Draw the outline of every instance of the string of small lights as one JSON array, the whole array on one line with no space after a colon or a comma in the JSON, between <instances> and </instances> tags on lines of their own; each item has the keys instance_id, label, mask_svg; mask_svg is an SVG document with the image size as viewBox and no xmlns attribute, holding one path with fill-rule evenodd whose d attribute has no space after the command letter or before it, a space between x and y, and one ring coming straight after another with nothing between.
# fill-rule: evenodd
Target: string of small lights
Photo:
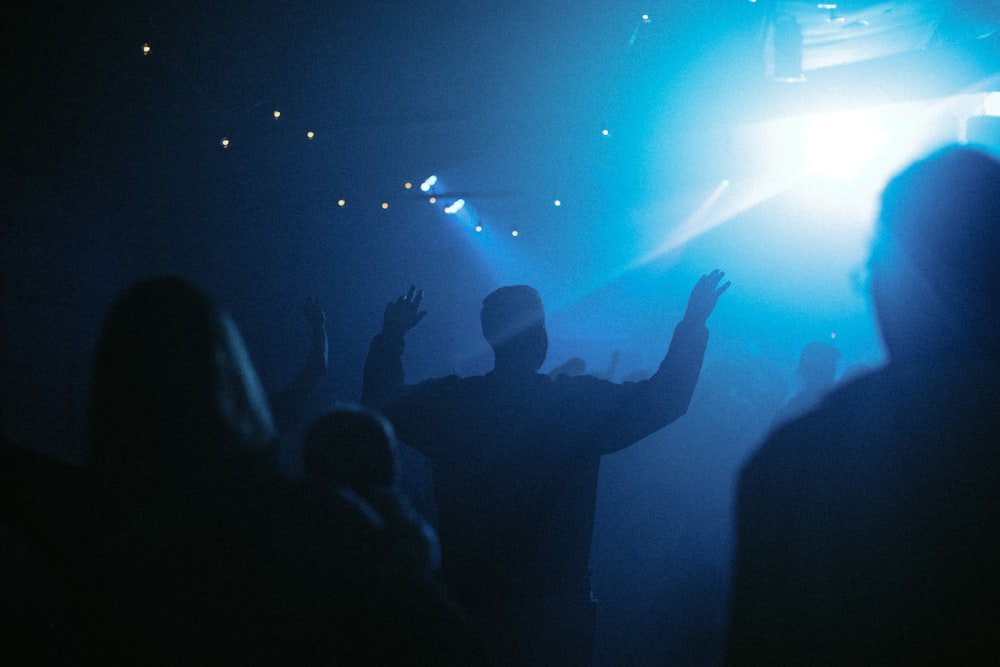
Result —
<instances>
[{"instance_id":1,"label":"string of small lights","mask_svg":"<svg viewBox=\"0 0 1000 667\"><path fill-rule=\"evenodd\" d=\"M443 192L435 176L431 176L420 185L417 192L412 181L403 181L402 186L403 192L391 195L371 196L344 193L335 200L336 208L345 210L390 211L396 203L411 202L417 199L436 206L446 215L456 216L475 209L474 197L461 192ZM251 142L254 138L241 136L234 131L217 137L218 150L231 151L239 145ZM633 48L643 27L651 22L650 15L644 12L629 33L622 60L626 59ZM317 125L295 133L306 143L316 142L327 130ZM154 41L145 41L140 48L141 56L145 58L157 57ZM598 123L600 140L606 140L611 137L610 124L606 119ZM254 109L254 113L269 113L275 123L283 123L283 112L279 107L268 111ZM565 202L561 196L554 194L548 204L554 209L562 209ZM469 227L476 233L484 232L484 223L475 219ZM517 228L510 228L510 237L517 238L523 233ZM607 116L606 110L599 110L602 115ZM619 72L622 66L619 62Z\"/></svg>"}]
</instances>

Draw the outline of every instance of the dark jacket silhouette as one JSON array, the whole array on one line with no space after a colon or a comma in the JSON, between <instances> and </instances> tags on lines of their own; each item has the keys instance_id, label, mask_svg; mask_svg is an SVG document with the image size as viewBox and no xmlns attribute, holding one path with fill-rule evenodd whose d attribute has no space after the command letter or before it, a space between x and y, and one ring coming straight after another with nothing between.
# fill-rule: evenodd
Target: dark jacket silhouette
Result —
<instances>
[{"instance_id":1,"label":"dark jacket silhouette","mask_svg":"<svg viewBox=\"0 0 1000 667\"><path fill-rule=\"evenodd\" d=\"M728 283L719 289L720 271L703 277L693 292L687 315L677 326L667 354L655 376L644 382L620 384L585 376L551 378L538 372L548 347L542 304L536 290L526 286L501 287L484 300L482 314L483 333L495 352L495 369L483 376L463 378L452 376L405 387L401 359L404 333L424 315L418 311L421 295L413 291L388 306L384 331L373 340L365 370L364 400L388 414L400 438L431 458L444 572L451 590L494 639L494 650L526 664L554 659L557 664L585 664L593 645L594 617L588 574L600 456L622 449L659 430L685 413L697 382L708 337L704 322Z\"/></svg>"},{"instance_id":2,"label":"dark jacket silhouette","mask_svg":"<svg viewBox=\"0 0 1000 667\"><path fill-rule=\"evenodd\" d=\"M996 226L1000 220L1000 163L969 147L950 147L912 165L886 187L870 264L872 294L889 360L884 367L837 388L815 411L778 429L744 467L739 483L737 542L727 659L731 665L982 664L998 660L1000 579L995 568L1000 556L1000 361L997 302L990 273L1000 257Z\"/></svg>"}]
</instances>

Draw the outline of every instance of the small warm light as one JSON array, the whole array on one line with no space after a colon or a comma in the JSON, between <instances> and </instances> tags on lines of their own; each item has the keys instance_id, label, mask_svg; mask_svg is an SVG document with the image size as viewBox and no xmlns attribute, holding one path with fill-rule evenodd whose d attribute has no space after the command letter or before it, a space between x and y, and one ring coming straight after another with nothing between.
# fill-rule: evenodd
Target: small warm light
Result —
<instances>
[{"instance_id":1,"label":"small warm light","mask_svg":"<svg viewBox=\"0 0 1000 667\"><path fill-rule=\"evenodd\" d=\"M220 141L220 144L223 149L227 149L230 145L230 141L227 137L223 137Z\"/></svg>"},{"instance_id":2,"label":"small warm light","mask_svg":"<svg viewBox=\"0 0 1000 667\"><path fill-rule=\"evenodd\" d=\"M151 50L149 43L144 43L142 47L142 52L144 56L149 55L149 54Z\"/></svg>"},{"instance_id":3,"label":"small warm light","mask_svg":"<svg viewBox=\"0 0 1000 667\"><path fill-rule=\"evenodd\" d=\"M477 224L475 227L475 231L478 233L482 232L483 230L483 229L482 225Z\"/></svg>"},{"instance_id":4,"label":"small warm light","mask_svg":"<svg viewBox=\"0 0 1000 667\"><path fill-rule=\"evenodd\" d=\"M276 120L279 118L280 118L281 112L278 110L274 110L273 115Z\"/></svg>"},{"instance_id":5,"label":"small warm light","mask_svg":"<svg viewBox=\"0 0 1000 667\"><path fill-rule=\"evenodd\" d=\"M412 188L412 184L411 182L407 182L404 184L404 188L408 190Z\"/></svg>"},{"instance_id":6,"label":"small warm light","mask_svg":"<svg viewBox=\"0 0 1000 667\"><path fill-rule=\"evenodd\" d=\"M315 135L313 131L308 131L306 134L307 138L310 140L314 139Z\"/></svg>"},{"instance_id":7,"label":"small warm light","mask_svg":"<svg viewBox=\"0 0 1000 667\"><path fill-rule=\"evenodd\" d=\"M561 200L559 199L555 199L554 202L554 206L559 207L561 206Z\"/></svg>"},{"instance_id":8,"label":"small warm light","mask_svg":"<svg viewBox=\"0 0 1000 667\"><path fill-rule=\"evenodd\" d=\"M346 203L347 202L343 199L339 199L337 203L338 207L344 207Z\"/></svg>"},{"instance_id":9,"label":"small warm light","mask_svg":"<svg viewBox=\"0 0 1000 667\"><path fill-rule=\"evenodd\" d=\"M437 198L433 196L428 199L429 203L434 204L437 202Z\"/></svg>"},{"instance_id":10,"label":"small warm light","mask_svg":"<svg viewBox=\"0 0 1000 667\"><path fill-rule=\"evenodd\" d=\"M609 130L607 129L603 129L602 131L602 135L605 136L609 136Z\"/></svg>"},{"instance_id":11,"label":"small warm light","mask_svg":"<svg viewBox=\"0 0 1000 667\"><path fill-rule=\"evenodd\" d=\"M512 236L516 237L520 234L519 233L517 229L513 229L511 233Z\"/></svg>"},{"instance_id":12,"label":"small warm light","mask_svg":"<svg viewBox=\"0 0 1000 667\"><path fill-rule=\"evenodd\" d=\"M381 204L381 208L384 210L389 208L389 206L388 202L384 202Z\"/></svg>"}]
</instances>

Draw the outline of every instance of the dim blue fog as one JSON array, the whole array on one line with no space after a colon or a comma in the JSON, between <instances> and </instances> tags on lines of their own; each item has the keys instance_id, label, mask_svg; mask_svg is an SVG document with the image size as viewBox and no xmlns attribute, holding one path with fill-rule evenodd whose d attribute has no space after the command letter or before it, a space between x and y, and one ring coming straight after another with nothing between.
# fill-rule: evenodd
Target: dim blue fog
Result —
<instances>
[{"instance_id":1,"label":"dim blue fog","mask_svg":"<svg viewBox=\"0 0 1000 667\"><path fill-rule=\"evenodd\" d=\"M315 414L338 401L357 401L368 340L380 329L383 306L413 284L423 289L427 317L407 338L406 379L485 372L493 361L479 331L479 303L489 291L503 284L531 283L547 302L550 349L544 372L578 356L599 373L619 354L613 380L656 369L697 277L719 267L733 283L709 321L712 339L689 415L654 436L603 461L592 557L594 589L600 603L599 664L713 664L719 658L731 543L731 493L741 463L771 426L776 411L797 391L796 360L805 343L826 340L842 350L841 372L858 372L885 360L865 288L865 255L879 188L906 161L940 144L967 138L967 120L982 113L986 93L995 89L996 60L975 52L925 58L926 29L942 19L934 3L862 3L859 14L892 4L912 32L892 40L848 42L806 53L804 82L777 82L767 76L762 27L778 2L584 2L105 3L99 10L58 2L20 12L9 40L0 229L2 428L17 440L48 454L80 462L90 356L104 312L116 293L140 277L176 272L205 288L235 317L267 389L290 382L306 355L305 298L314 293L327 312L332 368L309 409ZM442 210L460 197L467 205L454 216ZM439 179L428 194L418 188L431 174Z\"/></svg>"}]
</instances>

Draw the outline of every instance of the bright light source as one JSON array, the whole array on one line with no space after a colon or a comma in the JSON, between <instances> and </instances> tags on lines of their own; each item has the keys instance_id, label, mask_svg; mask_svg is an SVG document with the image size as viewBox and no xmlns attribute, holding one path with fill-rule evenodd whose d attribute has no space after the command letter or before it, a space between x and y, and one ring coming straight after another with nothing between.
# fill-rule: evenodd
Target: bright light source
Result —
<instances>
[{"instance_id":1,"label":"bright light source","mask_svg":"<svg viewBox=\"0 0 1000 667\"><path fill-rule=\"evenodd\" d=\"M437 183L437 179L436 175L433 175L428 178L421 184L420 188L423 192L427 192Z\"/></svg>"},{"instance_id":2,"label":"bright light source","mask_svg":"<svg viewBox=\"0 0 1000 667\"><path fill-rule=\"evenodd\" d=\"M1000 116L1000 92L991 92L986 94L983 106L983 115L994 116Z\"/></svg>"},{"instance_id":3,"label":"bright light source","mask_svg":"<svg viewBox=\"0 0 1000 667\"><path fill-rule=\"evenodd\" d=\"M151 48L149 44L150 43L144 43L142 48L142 52L144 56L149 55Z\"/></svg>"},{"instance_id":4,"label":"bright light source","mask_svg":"<svg viewBox=\"0 0 1000 667\"><path fill-rule=\"evenodd\" d=\"M561 200L559 199L555 199L554 202L554 206L556 207L560 207L561 205Z\"/></svg>"},{"instance_id":5,"label":"bright light source","mask_svg":"<svg viewBox=\"0 0 1000 667\"><path fill-rule=\"evenodd\" d=\"M642 20L643 22L648 23L650 22L650 18L648 14L643 14L642 16Z\"/></svg>"},{"instance_id":6,"label":"bright light source","mask_svg":"<svg viewBox=\"0 0 1000 667\"><path fill-rule=\"evenodd\" d=\"M517 237L519 234L518 230L517 229L513 229L515 230L512 230L511 234L513 237Z\"/></svg>"},{"instance_id":7,"label":"bright light source","mask_svg":"<svg viewBox=\"0 0 1000 667\"><path fill-rule=\"evenodd\" d=\"M408 190L412 188L412 184L411 182L407 182L405 183L404 184L404 188Z\"/></svg>"},{"instance_id":8,"label":"bright light source","mask_svg":"<svg viewBox=\"0 0 1000 667\"><path fill-rule=\"evenodd\" d=\"M389 206L388 202L384 202L381 204L381 208L384 210L389 208Z\"/></svg>"},{"instance_id":9,"label":"bright light source","mask_svg":"<svg viewBox=\"0 0 1000 667\"><path fill-rule=\"evenodd\" d=\"M459 199L443 209L446 214L454 214L461 210L465 205L464 199Z\"/></svg>"},{"instance_id":10,"label":"bright light source","mask_svg":"<svg viewBox=\"0 0 1000 667\"><path fill-rule=\"evenodd\" d=\"M337 203L338 207L344 207L346 203L347 202L343 199L339 199Z\"/></svg>"},{"instance_id":11,"label":"bright light source","mask_svg":"<svg viewBox=\"0 0 1000 667\"><path fill-rule=\"evenodd\" d=\"M220 141L220 144L223 149L227 149L230 145L230 141L227 137L223 137Z\"/></svg>"},{"instance_id":12,"label":"bright light source","mask_svg":"<svg viewBox=\"0 0 1000 667\"><path fill-rule=\"evenodd\" d=\"M609 130L607 129L603 129L602 131L602 135L605 136L609 136Z\"/></svg>"},{"instance_id":13,"label":"bright light source","mask_svg":"<svg viewBox=\"0 0 1000 667\"><path fill-rule=\"evenodd\" d=\"M307 138L310 140L314 139L315 135L313 131L308 131L306 134Z\"/></svg>"},{"instance_id":14,"label":"bright light source","mask_svg":"<svg viewBox=\"0 0 1000 667\"><path fill-rule=\"evenodd\" d=\"M281 112L278 110L274 110L273 115L276 120L281 117Z\"/></svg>"},{"instance_id":15,"label":"bright light source","mask_svg":"<svg viewBox=\"0 0 1000 667\"><path fill-rule=\"evenodd\" d=\"M887 129L882 127L875 114L862 111L853 111L824 114L810 118L806 128L805 145L809 171L838 179L849 179L855 176L877 156L885 144Z\"/></svg>"},{"instance_id":16,"label":"bright light source","mask_svg":"<svg viewBox=\"0 0 1000 667\"><path fill-rule=\"evenodd\" d=\"M434 204L437 202L437 198L433 196L432 196L428 199L429 203Z\"/></svg>"},{"instance_id":17,"label":"bright light source","mask_svg":"<svg viewBox=\"0 0 1000 667\"><path fill-rule=\"evenodd\" d=\"M475 230L478 234L479 233L483 231L483 229L482 225L478 224L475 226Z\"/></svg>"}]
</instances>

